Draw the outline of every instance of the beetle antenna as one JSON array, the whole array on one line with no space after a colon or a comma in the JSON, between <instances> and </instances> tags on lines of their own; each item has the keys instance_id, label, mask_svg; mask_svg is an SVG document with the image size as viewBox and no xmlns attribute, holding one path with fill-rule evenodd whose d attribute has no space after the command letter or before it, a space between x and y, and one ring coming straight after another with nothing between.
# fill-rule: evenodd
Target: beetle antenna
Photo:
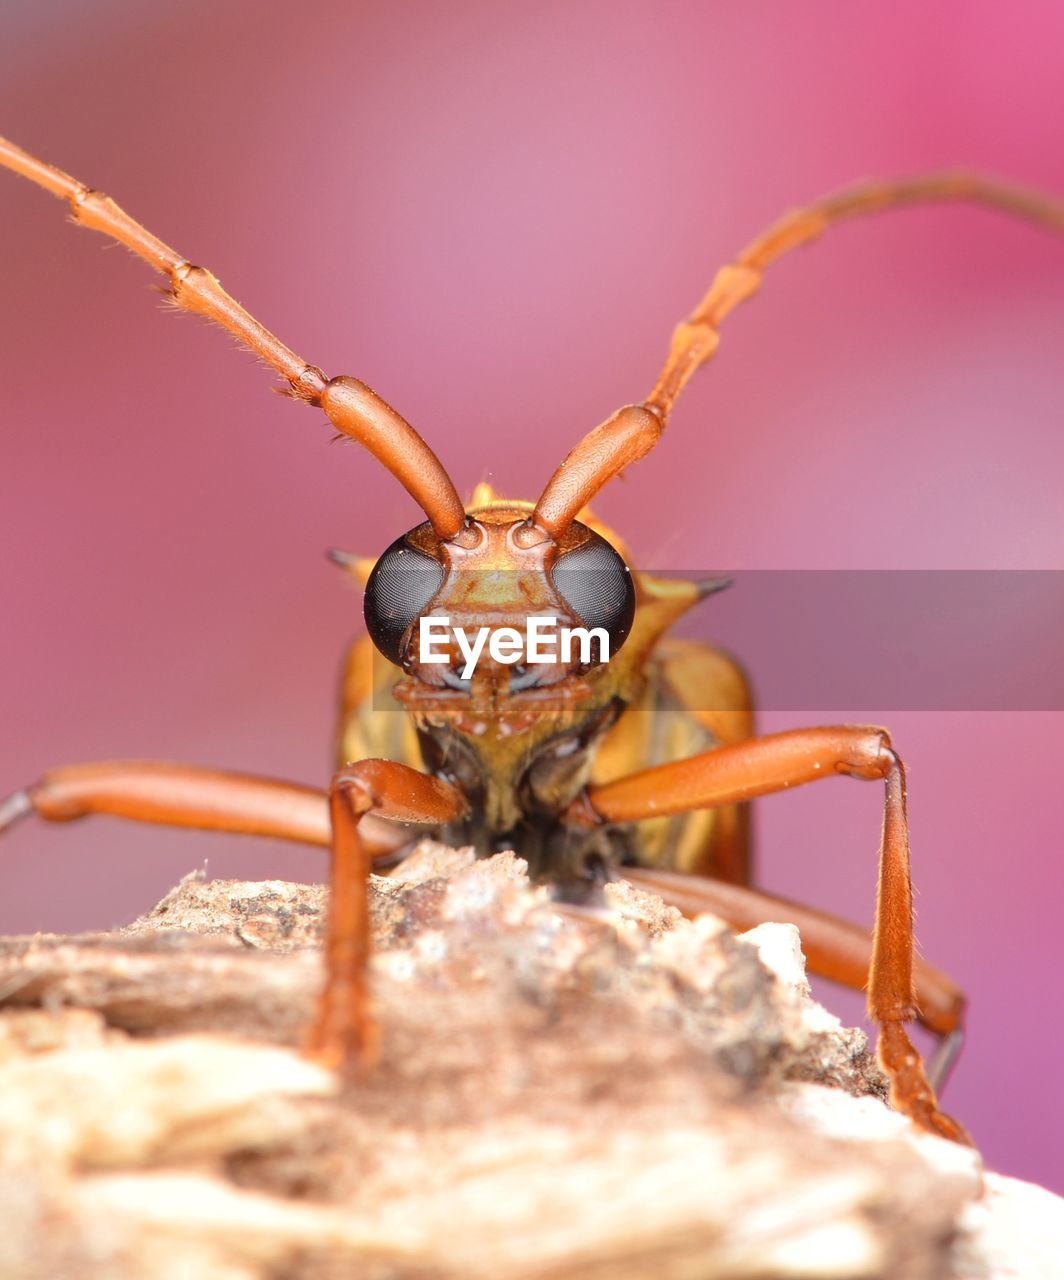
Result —
<instances>
[{"instance_id":1,"label":"beetle antenna","mask_svg":"<svg viewBox=\"0 0 1064 1280\"><path fill-rule=\"evenodd\" d=\"M934 202L965 202L989 207L1026 220L1058 234L1064 233L1064 201L1007 183L968 173L943 173L849 187L817 203L787 213L718 272L702 301L674 332L670 352L658 381L643 404L624 407L582 439L553 474L535 508L532 521L556 540L608 481L650 451L658 442L675 401L695 371L714 357L720 340L720 326L731 311L758 291L765 268L788 252L817 239L826 230L852 218L897 207Z\"/></svg>"},{"instance_id":2,"label":"beetle antenna","mask_svg":"<svg viewBox=\"0 0 1064 1280\"><path fill-rule=\"evenodd\" d=\"M169 296L177 306L216 322L284 378L293 397L322 408L338 431L359 441L400 481L426 514L440 539L454 539L465 528L465 508L446 470L419 434L391 407L361 382L347 376L328 380L321 370L301 359L230 296L211 272L188 261L123 211L113 200L0 137L0 167L8 168L69 203L74 222L112 237L170 279Z\"/></svg>"}]
</instances>

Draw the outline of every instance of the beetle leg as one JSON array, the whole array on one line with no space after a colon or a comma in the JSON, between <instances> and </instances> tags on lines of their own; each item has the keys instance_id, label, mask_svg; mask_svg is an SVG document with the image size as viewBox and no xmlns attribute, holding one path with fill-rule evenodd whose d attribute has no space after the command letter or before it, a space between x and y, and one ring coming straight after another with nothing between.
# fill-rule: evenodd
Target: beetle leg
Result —
<instances>
[{"instance_id":1,"label":"beetle leg","mask_svg":"<svg viewBox=\"0 0 1064 1280\"><path fill-rule=\"evenodd\" d=\"M334 1069L355 1058L371 1060L376 1044L368 997L366 968L369 954L368 878L374 860L390 858L411 836L399 823L441 825L462 815L466 807L464 796L449 784L396 763L370 759L346 766L334 778L327 796L313 788L244 775L157 762L111 763L69 766L48 772L39 782L0 802L0 832L31 813L52 821L66 821L97 813L155 824L268 836L331 848L330 899L325 952L327 977L316 1020L308 1039L308 1053Z\"/></svg>"},{"instance_id":2,"label":"beetle leg","mask_svg":"<svg viewBox=\"0 0 1064 1280\"><path fill-rule=\"evenodd\" d=\"M448 782L391 760L360 760L338 772L329 789L329 811L332 816L332 858L329 875L329 923L325 938L325 988L305 1046L309 1055L334 1071L351 1062L373 1063L376 1055L376 1032L367 984L370 949L369 881L371 856L361 835L361 825L374 814L394 820L442 826L466 812L466 797Z\"/></svg>"},{"instance_id":3,"label":"beetle leg","mask_svg":"<svg viewBox=\"0 0 1064 1280\"><path fill-rule=\"evenodd\" d=\"M34 814L48 821L67 821L94 814L103 814L151 824L256 835L327 847L331 839L327 796L320 789L237 773L169 763L136 761L66 766L50 770L37 782L0 802L0 834L20 819ZM363 833L372 858L388 857L411 840L408 831L372 818Z\"/></svg>"},{"instance_id":4,"label":"beetle leg","mask_svg":"<svg viewBox=\"0 0 1064 1280\"><path fill-rule=\"evenodd\" d=\"M724 747L683 760L651 768L602 786L594 786L570 808L568 819L575 824L620 823L734 803L838 774L884 781L886 793L879 861L879 883L868 987L868 1013L879 1026L878 1057L891 1082L892 1103L925 1130L962 1142L971 1142L963 1128L940 1110L920 1057L904 1028L916 1015L912 897L903 764L893 750L886 730L870 727L844 726L789 731Z\"/></svg>"},{"instance_id":5,"label":"beetle leg","mask_svg":"<svg viewBox=\"0 0 1064 1280\"><path fill-rule=\"evenodd\" d=\"M927 1074L936 1093L941 1092L947 1082L965 1043L965 1032L963 1027L959 1027L940 1040L933 1053L927 1066Z\"/></svg>"},{"instance_id":6,"label":"beetle leg","mask_svg":"<svg viewBox=\"0 0 1064 1280\"><path fill-rule=\"evenodd\" d=\"M370 940L368 885L372 859L361 833L361 824L374 814L396 821L440 826L460 817L468 807L464 796L449 783L394 761L363 760L342 768L332 780L329 797L332 831L329 914L325 950L326 980L317 1015L305 1045L309 1055L333 1070L355 1061L371 1063L376 1055L376 1030L371 1011L367 981Z\"/></svg>"},{"instance_id":7,"label":"beetle leg","mask_svg":"<svg viewBox=\"0 0 1064 1280\"><path fill-rule=\"evenodd\" d=\"M654 893L689 917L705 912L719 916L740 932L770 921L784 921L797 925L810 972L860 992L866 985L872 957L873 937L863 928L825 912L744 886L684 873L645 867L624 867L619 874L638 888ZM920 957L913 957L917 1021L941 1038L934 1061L938 1064L936 1086L943 1081L958 1052L966 1000L954 982Z\"/></svg>"}]
</instances>

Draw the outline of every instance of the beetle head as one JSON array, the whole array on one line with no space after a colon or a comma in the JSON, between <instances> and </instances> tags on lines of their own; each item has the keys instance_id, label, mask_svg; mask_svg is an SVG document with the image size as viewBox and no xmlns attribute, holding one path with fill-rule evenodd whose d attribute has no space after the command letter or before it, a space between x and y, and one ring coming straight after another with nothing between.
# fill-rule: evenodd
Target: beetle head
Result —
<instances>
[{"instance_id":1,"label":"beetle head","mask_svg":"<svg viewBox=\"0 0 1064 1280\"><path fill-rule=\"evenodd\" d=\"M596 631L608 638L608 657L617 652L630 631L635 609L635 589L630 570L616 548L588 525L574 521L559 539L552 539L529 522L530 504L493 501L472 509L459 538L442 539L427 521L393 542L374 565L366 583L364 607L368 631L379 651L420 686L422 695L457 696L517 697L539 701L579 697L583 679L603 661L602 645L595 639L583 646L574 643L566 660L559 645L547 657L527 645L529 618L553 619L557 627ZM504 661L489 652L488 636L507 627L526 639L525 649L511 648ZM422 638L425 619L438 619L434 662L423 656ZM459 631L471 643L484 632L474 665L456 638Z\"/></svg>"}]
</instances>

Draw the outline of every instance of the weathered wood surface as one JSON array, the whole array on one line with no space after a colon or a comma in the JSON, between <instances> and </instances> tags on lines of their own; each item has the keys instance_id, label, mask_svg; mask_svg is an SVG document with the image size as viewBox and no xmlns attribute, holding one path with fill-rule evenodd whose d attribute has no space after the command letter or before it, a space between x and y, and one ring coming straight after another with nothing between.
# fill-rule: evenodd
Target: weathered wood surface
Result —
<instances>
[{"instance_id":1,"label":"weathered wood surface","mask_svg":"<svg viewBox=\"0 0 1064 1280\"><path fill-rule=\"evenodd\" d=\"M883 1081L860 1032L844 1030L808 997L793 929L770 925L740 939L710 918L687 924L655 899L616 885L608 919L560 917L509 854L476 864L466 855L426 845L390 879L375 881L375 989L383 1038L379 1067L342 1086L298 1056L299 1037L319 987L323 889L283 883L183 882L149 915L116 934L0 939L0 1277L96 1280L248 1280L252 1277L580 1277L926 1277L1009 1274L987 1259L988 1208L977 1157L918 1134L883 1104Z\"/></svg>"}]
</instances>

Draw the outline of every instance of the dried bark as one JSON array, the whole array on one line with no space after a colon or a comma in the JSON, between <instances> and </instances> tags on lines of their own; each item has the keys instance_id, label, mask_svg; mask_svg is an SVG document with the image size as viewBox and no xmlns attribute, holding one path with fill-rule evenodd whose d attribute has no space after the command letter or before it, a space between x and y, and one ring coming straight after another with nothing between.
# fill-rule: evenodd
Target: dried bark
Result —
<instances>
[{"instance_id":1,"label":"dried bark","mask_svg":"<svg viewBox=\"0 0 1064 1280\"><path fill-rule=\"evenodd\" d=\"M321 887L185 880L148 915L116 934L0 939L0 1277L151 1280L358 1276L405 1277L905 1277L1000 1275L1002 1210L990 1208L976 1156L913 1130L885 1106L883 1080L860 1031L846 1030L810 999L794 929L773 924L739 938L709 916L688 924L654 897L614 885L608 919L560 916L510 854L475 863L469 854L425 845L390 878L374 880L375 988L384 1046L378 1068L342 1085L297 1056L298 1042L320 984ZM1048 1223L1060 1202L1044 1194L1038 1220ZM1015 1196L1000 1179L993 1192L1015 1212Z\"/></svg>"}]
</instances>

